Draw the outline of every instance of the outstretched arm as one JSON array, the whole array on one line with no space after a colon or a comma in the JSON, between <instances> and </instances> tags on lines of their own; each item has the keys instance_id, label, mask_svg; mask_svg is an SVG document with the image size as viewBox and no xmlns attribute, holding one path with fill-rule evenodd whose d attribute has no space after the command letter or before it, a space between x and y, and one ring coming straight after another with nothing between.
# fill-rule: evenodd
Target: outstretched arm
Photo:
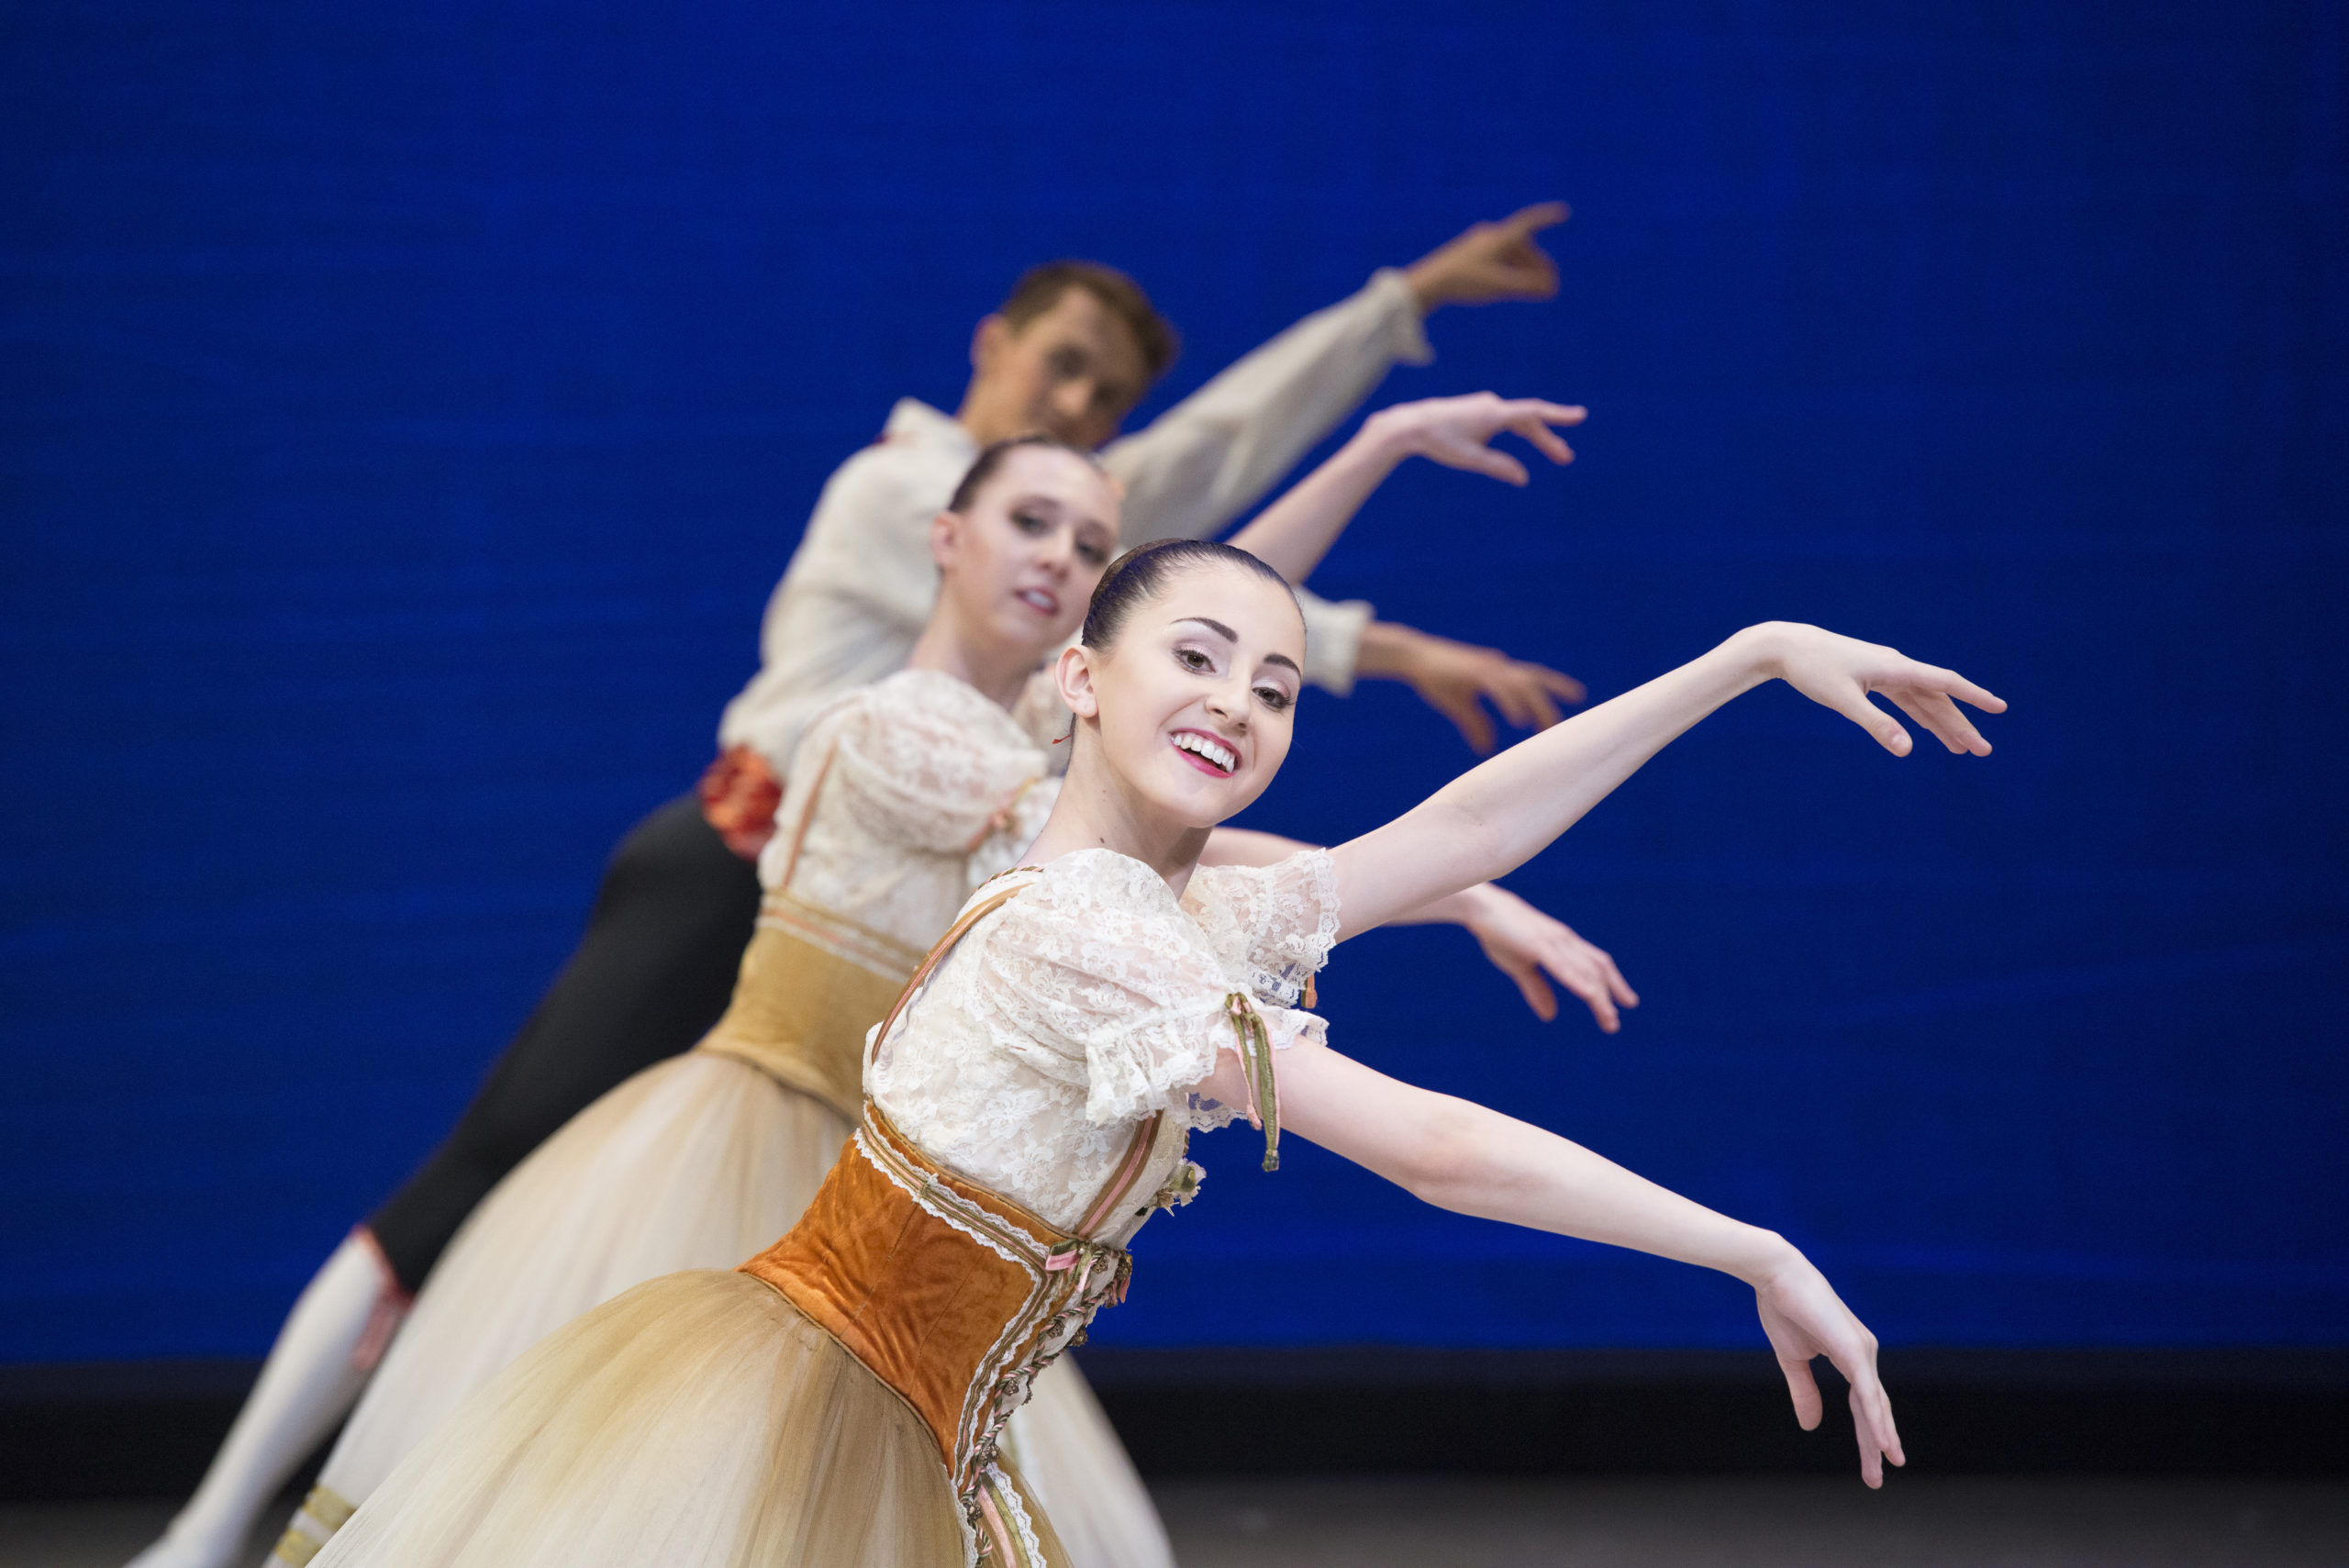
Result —
<instances>
[{"instance_id":1,"label":"outstretched arm","mask_svg":"<svg viewBox=\"0 0 2349 1568\"><path fill-rule=\"evenodd\" d=\"M1332 851L1341 895L1341 940L1514 869L1553 840L1663 747L1726 702L1769 679L1784 679L1814 701L1845 714L1896 755L1906 755L1913 742L1899 722L1870 702L1870 694L1882 693L1953 751L1987 755L1990 748L1951 700L1958 697L1988 713L2003 712L2006 703L1952 672L1911 660L1893 650L1791 623L1769 623L1742 630L1699 659L1531 739L1464 775L1399 818Z\"/></svg>"},{"instance_id":2,"label":"outstretched arm","mask_svg":"<svg viewBox=\"0 0 2349 1568\"><path fill-rule=\"evenodd\" d=\"M1865 1482L1880 1486L1883 1462L1906 1462L1888 1400L1876 1375L1875 1339L1804 1256L1778 1235L1734 1220L1679 1196L1564 1139L1470 1102L1425 1091L1382 1075L1329 1048L1306 1041L1275 1054L1283 1128L1320 1144L1442 1208L1643 1251L1731 1273L1754 1288L1760 1318L1787 1382L1799 1424L1807 1430L1819 1425L1822 1404L1809 1362L1825 1354L1848 1381ZM1227 1050L1198 1092L1229 1104L1252 1104L1237 1055Z\"/></svg>"},{"instance_id":3,"label":"outstretched arm","mask_svg":"<svg viewBox=\"0 0 2349 1568\"><path fill-rule=\"evenodd\" d=\"M1397 405L1371 415L1346 445L1231 538L1228 542L1260 557L1294 583L1303 583L1371 494L1403 461L1419 454L1446 466L1477 472L1521 487L1530 480L1520 461L1486 444L1504 430L1515 431L1559 466L1573 462L1573 451L1550 427L1578 425L1587 411L1536 399L1503 399L1488 392Z\"/></svg>"},{"instance_id":4,"label":"outstretched arm","mask_svg":"<svg viewBox=\"0 0 2349 1568\"><path fill-rule=\"evenodd\" d=\"M1497 884L1486 884L1462 891L1391 919L1388 924L1453 924L1474 936L1489 962L1517 984L1531 1010L1545 1023L1555 1020L1559 1008L1550 984L1553 980L1585 1003L1604 1033L1617 1033L1620 1026L1620 1008L1636 1006L1640 1000L1609 955L1564 924ZM1311 847L1282 836L1241 828L1216 828L1199 861L1203 864L1270 865Z\"/></svg>"}]
</instances>

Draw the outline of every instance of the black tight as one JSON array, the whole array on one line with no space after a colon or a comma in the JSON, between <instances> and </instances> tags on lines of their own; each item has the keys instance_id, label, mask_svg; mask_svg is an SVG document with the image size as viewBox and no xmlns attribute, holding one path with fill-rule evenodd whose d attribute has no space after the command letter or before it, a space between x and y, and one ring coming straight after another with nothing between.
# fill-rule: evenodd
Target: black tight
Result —
<instances>
[{"instance_id":1,"label":"black tight","mask_svg":"<svg viewBox=\"0 0 2349 1568\"><path fill-rule=\"evenodd\" d=\"M741 955L752 931L762 892L753 868L729 851L701 816L697 798L690 794L661 806L633 828L611 855L582 942L490 1073L448 1139L368 1222L403 1286L415 1292L462 1221L497 1182L580 1110L635 1073L693 1046L720 1017L730 997Z\"/></svg>"}]
</instances>

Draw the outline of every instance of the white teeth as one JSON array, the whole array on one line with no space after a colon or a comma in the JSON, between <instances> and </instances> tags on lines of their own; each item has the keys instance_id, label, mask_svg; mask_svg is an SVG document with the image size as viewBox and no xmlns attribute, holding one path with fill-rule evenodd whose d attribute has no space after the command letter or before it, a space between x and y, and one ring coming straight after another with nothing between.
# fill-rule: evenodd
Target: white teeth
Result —
<instances>
[{"instance_id":1,"label":"white teeth","mask_svg":"<svg viewBox=\"0 0 2349 1568\"><path fill-rule=\"evenodd\" d=\"M1018 592L1017 596L1046 614L1053 613L1056 606L1050 597L1039 591L1025 590Z\"/></svg>"},{"instance_id":2,"label":"white teeth","mask_svg":"<svg viewBox=\"0 0 2349 1568\"><path fill-rule=\"evenodd\" d=\"M1228 773L1236 770L1237 753L1197 733L1185 732L1174 736L1174 742L1176 747L1195 753L1213 762Z\"/></svg>"}]
</instances>

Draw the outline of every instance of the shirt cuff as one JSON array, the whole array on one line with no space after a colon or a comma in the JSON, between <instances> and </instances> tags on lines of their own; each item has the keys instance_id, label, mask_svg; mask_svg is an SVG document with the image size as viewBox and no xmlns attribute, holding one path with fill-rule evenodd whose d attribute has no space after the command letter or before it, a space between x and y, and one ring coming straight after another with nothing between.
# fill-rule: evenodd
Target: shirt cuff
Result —
<instances>
[{"instance_id":1,"label":"shirt cuff","mask_svg":"<svg viewBox=\"0 0 2349 1568\"><path fill-rule=\"evenodd\" d=\"M1341 697L1350 695L1354 684L1361 639L1367 625L1375 617L1375 607L1365 600L1330 602L1299 589L1297 595L1307 626L1307 654L1304 672L1305 680Z\"/></svg>"},{"instance_id":2,"label":"shirt cuff","mask_svg":"<svg viewBox=\"0 0 2349 1568\"><path fill-rule=\"evenodd\" d=\"M1424 317L1417 297L1401 270L1385 267L1374 273L1369 287L1376 294L1387 315L1389 353L1394 361L1417 366L1430 364L1436 356L1424 329Z\"/></svg>"}]
</instances>

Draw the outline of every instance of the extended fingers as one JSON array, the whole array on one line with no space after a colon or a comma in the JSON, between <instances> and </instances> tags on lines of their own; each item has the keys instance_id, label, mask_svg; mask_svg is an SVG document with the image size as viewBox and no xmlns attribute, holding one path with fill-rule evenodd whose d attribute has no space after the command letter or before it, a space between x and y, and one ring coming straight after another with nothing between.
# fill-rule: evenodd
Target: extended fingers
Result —
<instances>
[{"instance_id":1,"label":"extended fingers","mask_svg":"<svg viewBox=\"0 0 2349 1568\"><path fill-rule=\"evenodd\" d=\"M1423 698L1453 722L1473 751L1481 756L1489 755L1494 749L1495 732L1491 720L1478 702L1475 694L1454 695L1449 692L1422 690Z\"/></svg>"},{"instance_id":2,"label":"extended fingers","mask_svg":"<svg viewBox=\"0 0 2349 1568\"><path fill-rule=\"evenodd\" d=\"M1512 963L1503 966L1518 984L1530 1008L1542 1022L1552 1022L1557 1018L1558 1008L1554 995L1538 966L1531 962L1522 964Z\"/></svg>"},{"instance_id":3,"label":"extended fingers","mask_svg":"<svg viewBox=\"0 0 2349 1568\"><path fill-rule=\"evenodd\" d=\"M1592 947L1592 951L1602 967L1610 991L1619 1005L1625 1007L1633 1007L1639 1005L1640 999L1636 992L1629 984L1609 954Z\"/></svg>"},{"instance_id":4,"label":"extended fingers","mask_svg":"<svg viewBox=\"0 0 2349 1568\"><path fill-rule=\"evenodd\" d=\"M1513 456L1483 444L1482 440L1462 439L1447 432L1439 437L1427 451L1429 456L1450 466L1477 472L1521 487L1529 482L1530 476L1523 464Z\"/></svg>"},{"instance_id":5,"label":"extended fingers","mask_svg":"<svg viewBox=\"0 0 2349 1568\"><path fill-rule=\"evenodd\" d=\"M1551 201L1532 205L1520 209L1500 221L1498 228L1524 236L1560 224L1571 217L1571 206L1562 201Z\"/></svg>"},{"instance_id":6,"label":"extended fingers","mask_svg":"<svg viewBox=\"0 0 2349 1568\"><path fill-rule=\"evenodd\" d=\"M1940 740L1949 751L1959 754L1988 755L1991 746L1950 699L1939 691L1887 690L1887 694L1897 706Z\"/></svg>"},{"instance_id":7,"label":"extended fingers","mask_svg":"<svg viewBox=\"0 0 2349 1568\"><path fill-rule=\"evenodd\" d=\"M1533 671L1538 681L1544 689L1569 706L1578 706L1587 698L1587 689L1584 684L1571 676L1538 664L1524 664L1524 668Z\"/></svg>"},{"instance_id":8,"label":"extended fingers","mask_svg":"<svg viewBox=\"0 0 2349 1568\"><path fill-rule=\"evenodd\" d=\"M1808 1360L1781 1351L1777 1359L1788 1386L1790 1396L1799 1427L1805 1431L1816 1429L1822 1418L1823 1409L1822 1400Z\"/></svg>"},{"instance_id":9,"label":"extended fingers","mask_svg":"<svg viewBox=\"0 0 2349 1568\"><path fill-rule=\"evenodd\" d=\"M1913 742L1907 731L1898 721L1870 702L1864 691L1843 695L1830 705L1865 730L1895 756L1906 757L1913 748Z\"/></svg>"},{"instance_id":10,"label":"extended fingers","mask_svg":"<svg viewBox=\"0 0 2349 1568\"><path fill-rule=\"evenodd\" d=\"M1852 1383L1848 1398L1859 1450L1863 1479L1871 1488L1880 1488L1883 1483L1883 1462L1887 1458L1896 1465L1905 1464L1887 1396L1873 1377Z\"/></svg>"},{"instance_id":11,"label":"extended fingers","mask_svg":"<svg viewBox=\"0 0 2349 1568\"><path fill-rule=\"evenodd\" d=\"M1505 426L1521 436L1556 464L1562 465L1572 462L1575 455L1570 446L1551 427L1551 422L1579 423L1583 411L1576 409L1570 411L1576 417L1570 420L1554 420L1552 415L1542 411L1554 406L1534 405L1524 406L1511 414Z\"/></svg>"},{"instance_id":12,"label":"extended fingers","mask_svg":"<svg viewBox=\"0 0 2349 1568\"><path fill-rule=\"evenodd\" d=\"M1521 728L1544 729L1559 722L1563 716L1542 682L1532 672L1537 668L1504 659L1486 674L1482 684L1486 694L1511 724Z\"/></svg>"},{"instance_id":13,"label":"extended fingers","mask_svg":"<svg viewBox=\"0 0 2349 1568\"><path fill-rule=\"evenodd\" d=\"M1586 1005L1602 1031L1611 1034L1619 1031L1620 1022L1608 978L1601 966L1592 961L1586 949L1570 949L1562 952L1553 952L1544 962L1552 975Z\"/></svg>"}]
</instances>

